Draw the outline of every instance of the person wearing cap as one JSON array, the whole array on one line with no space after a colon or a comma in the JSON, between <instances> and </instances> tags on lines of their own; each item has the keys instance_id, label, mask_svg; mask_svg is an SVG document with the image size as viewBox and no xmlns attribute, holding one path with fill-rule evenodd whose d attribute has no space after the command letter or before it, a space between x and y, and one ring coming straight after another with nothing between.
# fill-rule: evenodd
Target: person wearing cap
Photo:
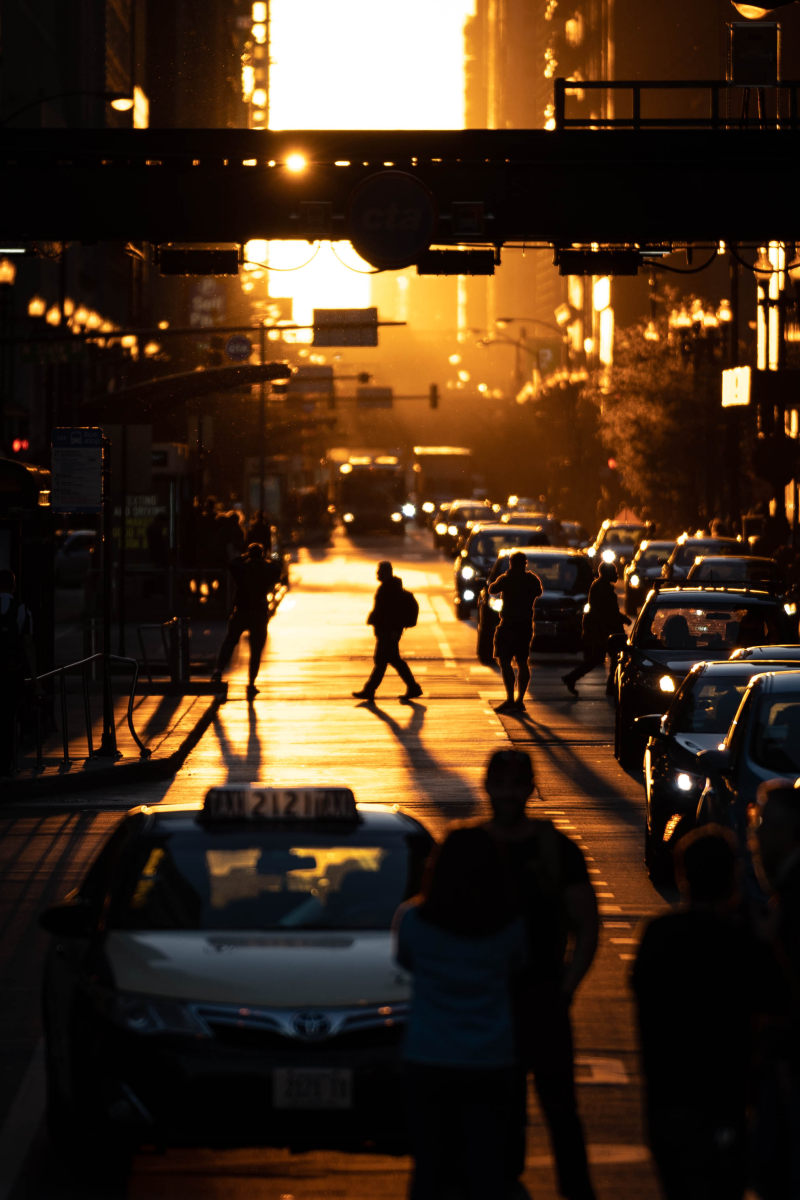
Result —
<instances>
[{"instance_id":1,"label":"person wearing cap","mask_svg":"<svg viewBox=\"0 0 800 1200\"><path fill-rule=\"evenodd\" d=\"M493 651L500 667L507 698L496 708L497 712L525 712L524 698L530 681L530 648L533 635L533 613L535 601L543 590L540 578L528 569L526 555L521 551L514 551L509 557L508 569L489 585L488 590L491 595L502 596L502 614L494 635Z\"/></svg>"},{"instance_id":2,"label":"person wearing cap","mask_svg":"<svg viewBox=\"0 0 800 1200\"><path fill-rule=\"evenodd\" d=\"M264 560L264 547L259 543L251 543L242 554L236 556L231 562L229 568L235 584L234 602L228 621L226 634L218 654L216 666L211 676L212 682L220 680L242 635L246 631L249 637L249 663L247 696L250 700L259 692L255 685L267 632L267 625L269 617L268 594L277 582L276 564Z\"/></svg>"},{"instance_id":3,"label":"person wearing cap","mask_svg":"<svg viewBox=\"0 0 800 1200\"><path fill-rule=\"evenodd\" d=\"M609 646L609 637L620 634L631 619L627 614L621 613L615 589L618 573L614 563L602 562L599 567L597 576L590 586L582 627L583 662L561 678L571 694L577 697L578 693L575 684L581 678L596 667L604 664ZM605 691L610 695L613 691L613 674L609 672Z\"/></svg>"},{"instance_id":4,"label":"person wearing cap","mask_svg":"<svg viewBox=\"0 0 800 1200\"><path fill-rule=\"evenodd\" d=\"M517 1052L517 1118L510 1123L508 1154L516 1178L521 1177L525 1164L525 1138L528 1072L532 1073L540 1104L549 1128L560 1194L569 1200L594 1200L595 1195L589 1174L584 1135L576 1100L570 1004L595 955L598 936L597 902L581 848L548 820L527 814L526 805L534 790L533 764L526 751L505 749L494 752L487 765L485 785L493 814L484 826L501 848L516 910L524 919L527 931L528 961L513 990ZM516 1196L527 1195L519 1183Z\"/></svg>"},{"instance_id":5,"label":"person wearing cap","mask_svg":"<svg viewBox=\"0 0 800 1200\"><path fill-rule=\"evenodd\" d=\"M366 623L372 625L376 639L373 660L373 669L364 687L352 693L355 698L372 702L388 666L393 666L407 688L401 700L412 700L422 695L422 690L406 661L401 657L399 646L404 627L404 617L402 596L403 590L402 580L394 574L391 562L383 559L377 566L377 577L379 584L375 594L373 606Z\"/></svg>"}]
</instances>

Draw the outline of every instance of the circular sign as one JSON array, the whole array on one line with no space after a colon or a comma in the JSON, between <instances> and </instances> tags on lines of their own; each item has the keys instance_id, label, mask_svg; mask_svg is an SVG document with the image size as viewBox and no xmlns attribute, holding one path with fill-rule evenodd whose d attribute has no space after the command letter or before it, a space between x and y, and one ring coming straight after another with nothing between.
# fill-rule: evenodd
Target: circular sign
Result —
<instances>
[{"instance_id":1,"label":"circular sign","mask_svg":"<svg viewBox=\"0 0 800 1200\"><path fill-rule=\"evenodd\" d=\"M368 176L358 184L351 194L348 209L348 232L353 247L365 260L378 269L401 269L415 264L420 254L428 249L435 229L437 213L434 197L425 185L411 174L397 170L386 170Z\"/></svg>"},{"instance_id":2,"label":"circular sign","mask_svg":"<svg viewBox=\"0 0 800 1200\"><path fill-rule=\"evenodd\" d=\"M252 344L249 338L243 334L235 334L228 338L225 344L225 350L228 357L233 360L242 361L249 359L252 352Z\"/></svg>"}]
</instances>

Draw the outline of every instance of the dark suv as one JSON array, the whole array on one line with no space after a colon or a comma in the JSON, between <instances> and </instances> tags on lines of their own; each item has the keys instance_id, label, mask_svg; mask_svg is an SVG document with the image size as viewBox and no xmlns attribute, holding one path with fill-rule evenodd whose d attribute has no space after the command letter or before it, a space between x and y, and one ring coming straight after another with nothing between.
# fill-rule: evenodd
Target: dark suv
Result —
<instances>
[{"instance_id":1,"label":"dark suv","mask_svg":"<svg viewBox=\"0 0 800 1200\"><path fill-rule=\"evenodd\" d=\"M781 602L771 593L741 588L706 587L663 587L650 592L620 653L615 675L617 703L615 730L615 755L624 767L642 767L645 733L636 727L637 717L664 711L669 701L692 666L702 660L726 658L735 647L797 641L797 620L793 628Z\"/></svg>"},{"instance_id":2,"label":"dark suv","mask_svg":"<svg viewBox=\"0 0 800 1200\"><path fill-rule=\"evenodd\" d=\"M491 523L481 523L473 527L455 561L454 580L454 601L456 614L459 619L466 619L477 606L479 594L502 548L548 544L547 536L539 527L519 526Z\"/></svg>"},{"instance_id":3,"label":"dark suv","mask_svg":"<svg viewBox=\"0 0 800 1200\"><path fill-rule=\"evenodd\" d=\"M734 538L705 536L697 537L682 534L675 544L673 550L662 569L662 577L673 582L685 580L697 557L722 556L739 556L747 554L748 549L746 545Z\"/></svg>"}]
</instances>

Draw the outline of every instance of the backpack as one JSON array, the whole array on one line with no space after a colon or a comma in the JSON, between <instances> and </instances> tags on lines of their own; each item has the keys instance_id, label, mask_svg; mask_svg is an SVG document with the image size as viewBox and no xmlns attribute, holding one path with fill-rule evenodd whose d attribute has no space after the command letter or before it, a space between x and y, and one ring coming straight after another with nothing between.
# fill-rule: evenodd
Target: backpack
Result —
<instances>
[{"instance_id":1,"label":"backpack","mask_svg":"<svg viewBox=\"0 0 800 1200\"><path fill-rule=\"evenodd\" d=\"M402 620L403 628L410 628L416 626L419 613L419 605L413 593L404 588L401 590L400 603L400 612L402 616Z\"/></svg>"}]
</instances>

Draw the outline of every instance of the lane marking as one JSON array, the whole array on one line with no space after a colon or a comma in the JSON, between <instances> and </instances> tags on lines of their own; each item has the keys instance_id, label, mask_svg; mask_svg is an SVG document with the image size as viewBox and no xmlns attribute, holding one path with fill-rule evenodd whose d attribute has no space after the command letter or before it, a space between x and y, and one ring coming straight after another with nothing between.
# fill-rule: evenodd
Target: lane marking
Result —
<instances>
[{"instance_id":1,"label":"lane marking","mask_svg":"<svg viewBox=\"0 0 800 1200\"><path fill-rule=\"evenodd\" d=\"M41 1038L35 1047L25 1074L9 1111L9 1115L0 1132L0 1200L7 1200L13 1193L21 1170L43 1118L45 1093L44 1052L44 1042Z\"/></svg>"},{"instance_id":2,"label":"lane marking","mask_svg":"<svg viewBox=\"0 0 800 1200\"><path fill-rule=\"evenodd\" d=\"M613 937L609 939L612 944L627 945L637 945L639 941L635 938L619 937Z\"/></svg>"}]
</instances>

